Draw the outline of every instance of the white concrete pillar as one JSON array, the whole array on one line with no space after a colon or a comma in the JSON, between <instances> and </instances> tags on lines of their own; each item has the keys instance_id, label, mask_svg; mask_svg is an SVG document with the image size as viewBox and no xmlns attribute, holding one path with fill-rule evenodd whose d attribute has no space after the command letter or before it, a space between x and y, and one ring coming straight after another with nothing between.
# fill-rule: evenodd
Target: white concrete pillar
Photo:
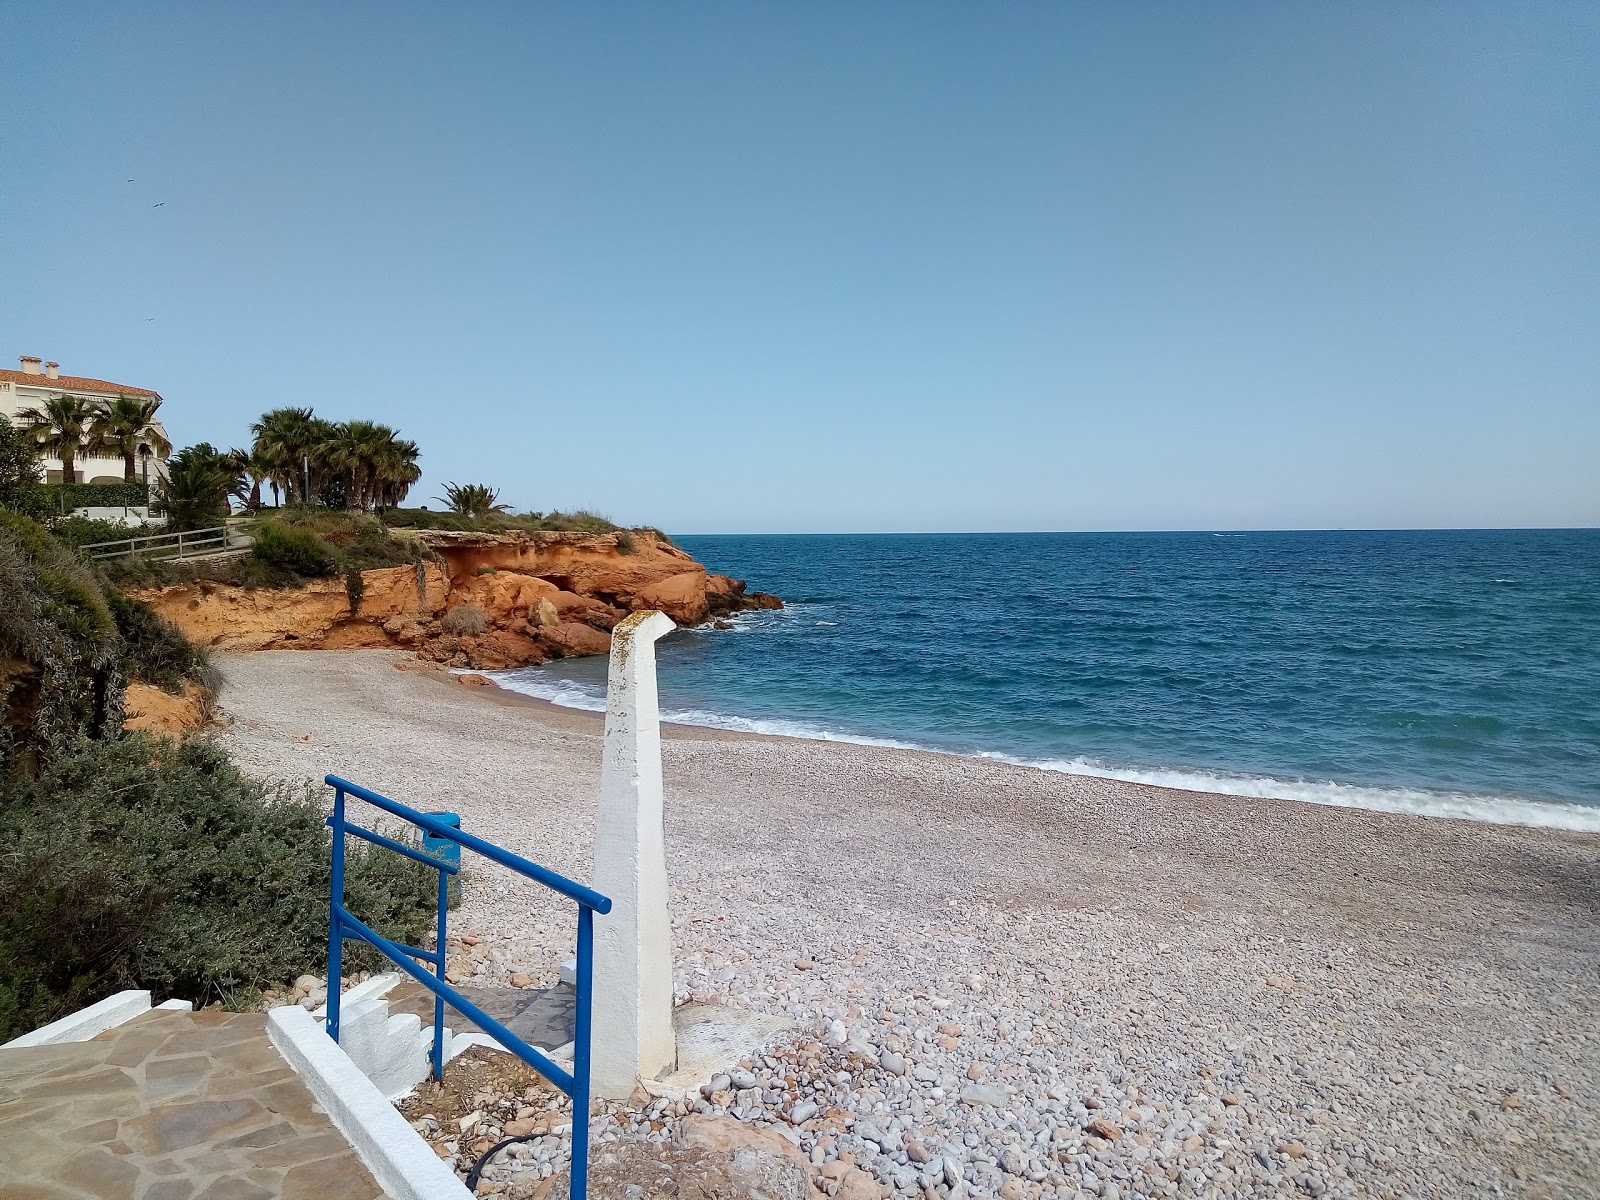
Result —
<instances>
[{"instance_id":1,"label":"white concrete pillar","mask_svg":"<svg viewBox=\"0 0 1600 1200\"><path fill-rule=\"evenodd\" d=\"M594 888L613 900L613 911L595 921L592 1086L595 1097L619 1099L628 1097L641 1080L658 1078L674 1069L677 1057L672 1018L673 961L664 840L664 812L658 701L654 642L677 627L664 613L650 611L632 614L613 629L608 678L608 699L595 843Z\"/></svg>"}]
</instances>

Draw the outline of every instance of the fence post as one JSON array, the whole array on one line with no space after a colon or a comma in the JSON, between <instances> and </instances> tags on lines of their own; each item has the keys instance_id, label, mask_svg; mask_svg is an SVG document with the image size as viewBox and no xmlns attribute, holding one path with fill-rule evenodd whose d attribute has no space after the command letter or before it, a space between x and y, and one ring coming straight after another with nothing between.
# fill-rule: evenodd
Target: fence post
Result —
<instances>
[{"instance_id":1,"label":"fence post","mask_svg":"<svg viewBox=\"0 0 1600 1200\"><path fill-rule=\"evenodd\" d=\"M441 983L445 982L447 949L448 874L441 870L438 874L438 885L435 975ZM441 994L434 993L434 1030L432 1055L435 1079L442 1081L444 1065L443 1052L443 1038L445 1002Z\"/></svg>"},{"instance_id":2,"label":"fence post","mask_svg":"<svg viewBox=\"0 0 1600 1200\"><path fill-rule=\"evenodd\" d=\"M613 899L613 909L599 933L595 956L596 988L594 1092L604 1098L626 1099L641 1080L657 1078L677 1065L672 1010L673 997L671 927L664 843L664 808L654 642L677 626L660 612L637 612L618 624L613 632L599 804L596 822L594 888Z\"/></svg>"},{"instance_id":3,"label":"fence post","mask_svg":"<svg viewBox=\"0 0 1600 1200\"><path fill-rule=\"evenodd\" d=\"M345 844L345 794L341 788L336 788L332 827L333 833L328 976L327 981L327 1032L334 1041L338 1042L340 1011L340 981L342 973L342 948L343 936L341 914L344 896Z\"/></svg>"},{"instance_id":4,"label":"fence post","mask_svg":"<svg viewBox=\"0 0 1600 1200\"><path fill-rule=\"evenodd\" d=\"M571 1200L586 1200L587 1188L591 1074L593 927L593 911L586 905L579 903L576 961L576 1005L574 1035L572 1164L571 1173Z\"/></svg>"}]
</instances>

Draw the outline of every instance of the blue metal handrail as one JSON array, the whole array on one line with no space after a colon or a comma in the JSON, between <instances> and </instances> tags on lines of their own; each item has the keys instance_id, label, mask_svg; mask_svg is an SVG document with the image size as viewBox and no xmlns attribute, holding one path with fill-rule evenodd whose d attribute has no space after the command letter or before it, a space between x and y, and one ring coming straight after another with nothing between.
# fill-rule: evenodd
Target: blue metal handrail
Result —
<instances>
[{"instance_id":1,"label":"blue metal handrail","mask_svg":"<svg viewBox=\"0 0 1600 1200\"><path fill-rule=\"evenodd\" d=\"M327 1032L337 1043L339 1035L342 945L347 940L362 940L375 948L434 994L434 1036L430 1059L435 1077L442 1080L444 1010L446 1001L571 1098L573 1103L571 1200L586 1200L587 1187L592 1009L593 915L610 913L611 899L498 846L330 773L324 781L335 790L333 815L327 822L333 831L327 1014ZM346 795L360 799L435 836L471 850L578 903L576 970L576 999L573 1070L570 1074L445 982L448 879L459 872L458 866L345 820ZM394 851L438 871L436 950L426 951L386 939L353 915L344 906L345 834ZM432 975L408 960L417 958L433 965Z\"/></svg>"}]
</instances>

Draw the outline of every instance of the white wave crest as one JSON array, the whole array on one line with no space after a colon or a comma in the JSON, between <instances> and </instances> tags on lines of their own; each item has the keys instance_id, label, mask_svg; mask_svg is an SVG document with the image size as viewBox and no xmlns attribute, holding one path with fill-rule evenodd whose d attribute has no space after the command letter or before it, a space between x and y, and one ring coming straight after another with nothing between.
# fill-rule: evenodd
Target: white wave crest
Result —
<instances>
[{"instance_id":1,"label":"white wave crest","mask_svg":"<svg viewBox=\"0 0 1600 1200\"><path fill-rule=\"evenodd\" d=\"M1056 760L1025 759L985 752L980 757L1068 774L1125 781L1182 790L1489 823L1528 826L1583 832L1600 832L1600 809L1583 805L1543 802L1519 798L1402 787L1383 788L1301 779L1292 780L1263 776L1239 776L1201 771L1108 767L1088 759Z\"/></svg>"},{"instance_id":2,"label":"white wave crest","mask_svg":"<svg viewBox=\"0 0 1600 1200\"><path fill-rule=\"evenodd\" d=\"M1600 808L1499 796L1402 787L1381 788L1322 781L1156 768L1111 767L1087 758L1035 759L989 751L964 756L1059 773L1124 781L1181 790L1497 824L1547 828L1578 832L1600 832ZM700 709L662 711L666 722L745 733L949 754L936 746L857 734L803 721L749 718ZM603 712L606 706L604 686L553 677L537 670L484 672L502 687L567 708Z\"/></svg>"}]
</instances>

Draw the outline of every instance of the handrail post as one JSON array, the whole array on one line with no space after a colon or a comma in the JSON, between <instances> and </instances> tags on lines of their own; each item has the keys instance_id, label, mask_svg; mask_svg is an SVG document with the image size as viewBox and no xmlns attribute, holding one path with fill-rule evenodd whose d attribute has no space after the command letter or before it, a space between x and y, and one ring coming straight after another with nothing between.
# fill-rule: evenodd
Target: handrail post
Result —
<instances>
[{"instance_id":1,"label":"handrail post","mask_svg":"<svg viewBox=\"0 0 1600 1200\"><path fill-rule=\"evenodd\" d=\"M445 981L447 950L448 874L441 870L438 874L438 905L437 910L435 975L441 983ZM434 1031L432 1055L435 1079L442 1081L444 1065L444 1052L443 1039L445 1002L441 994L436 992L434 996Z\"/></svg>"},{"instance_id":2,"label":"handrail post","mask_svg":"<svg viewBox=\"0 0 1600 1200\"><path fill-rule=\"evenodd\" d=\"M328 976L327 981L327 1033L337 1043L339 1036L340 1004L340 982L342 971L342 946L344 938L341 916L344 897L345 853L345 795L342 789L335 789L332 829L333 834Z\"/></svg>"},{"instance_id":3,"label":"handrail post","mask_svg":"<svg viewBox=\"0 0 1600 1200\"><path fill-rule=\"evenodd\" d=\"M589 906L579 903L575 973L576 999L574 1032L572 1158L570 1200L586 1200L587 1190L590 1094L593 911Z\"/></svg>"}]
</instances>

